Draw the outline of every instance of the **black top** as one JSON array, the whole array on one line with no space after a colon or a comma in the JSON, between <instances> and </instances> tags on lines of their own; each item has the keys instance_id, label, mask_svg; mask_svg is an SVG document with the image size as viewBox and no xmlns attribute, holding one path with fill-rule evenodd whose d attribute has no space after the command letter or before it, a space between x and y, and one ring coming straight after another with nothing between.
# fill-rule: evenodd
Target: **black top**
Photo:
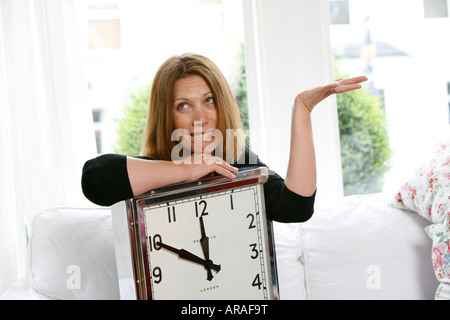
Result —
<instances>
[{"instance_id":1,"label":"black top","mask_svg":"<svg viewBox=\"0 0 450 320\"><path fill-rule=\"evenodd\" d=\"M125 155L111 154L105 154L87 161L83 167L82 176L82 187L84 195L91 201L96 204L103 206L109 206L117 202L134 197L129 180ZM274 172L269 170L269 175L264 187L265 202L267 219L285 223L298 222L305 222L311 217L314 211L315 193L310 197L304 197L293 192L285 186L284 179ZM232 165L242 170L252 167L268 167L251 151L247 148L244 155L246 160ZM151 160L149 157L135 157L138 158Z\"/></svg>"}]
</instances>

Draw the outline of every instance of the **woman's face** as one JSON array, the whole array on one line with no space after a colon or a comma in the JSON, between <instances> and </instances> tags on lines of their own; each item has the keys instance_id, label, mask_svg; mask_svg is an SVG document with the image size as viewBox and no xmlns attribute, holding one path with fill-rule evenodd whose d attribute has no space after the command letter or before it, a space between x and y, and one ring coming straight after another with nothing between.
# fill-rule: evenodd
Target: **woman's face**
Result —
<instances>
[{"instance_id":1,"label":"woman's face","mask_svg":"<svg viewBox=\"0 0 450 320\"><path fill-rule=\"evenodd\" d=\"M192 153L200 153L204 152L206 147L214 141L214 134L217 124L218 119L216 106L214 97L211 90L203 78L197 75L193 75L177 80L174 85L174 95L173 118L175 129L183 129L187 130L186 134L183 138L184 143L191 141L190 145L186 144L185 147L190 149ZM186 135L189 131L189 136Z\"/></svg>"}]
</instances>

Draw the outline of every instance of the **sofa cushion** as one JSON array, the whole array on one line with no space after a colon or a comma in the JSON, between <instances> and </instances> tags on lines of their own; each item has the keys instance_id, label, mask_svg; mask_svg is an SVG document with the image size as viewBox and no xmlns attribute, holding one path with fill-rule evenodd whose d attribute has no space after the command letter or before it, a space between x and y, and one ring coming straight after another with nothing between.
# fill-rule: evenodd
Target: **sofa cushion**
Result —
<instances>
[{"instance_id":1,"label":"sofa cushion","mask_svg":"<svg viewBox=\"0 0 450 320\"><path fill-rule=\"evenodd\" d=\"M448 213L442 223L435 223L426 228L426 232L432 240L432 244L431 259L436 278L440 283L440 284L436 291L435 299L440 300L450 300L450 213Z\"/></svg>"},{"instance_id":2,"label":"sofa cushion","mask_svg":"<svg viewBox=\"0 0 450 320\"><path fill-rule=\"evenodd\" d=\"M401 187L393 199L391 199L390 205L402 209L406 209L415 212L433 223L439 223L443 221L446 215L450 213L450 140L439 143L434 154L430 157L430 161L419 168Z\"/></svg>"},{"instance_id":3,"label":"sofa cushion","mask_svg":"<svg viewBox=\"0 0 450 320\"><path fill-rule=\"evenodd\" d=\"M430 260L431 244L423 229L430 223L418 215L409 211L397 209L386 204L390 200L380 193L370 195L350 196L330 204L326 207L317 211L309 221L303 224L305 236L307 280L309 299L433 299L437 283Z\"/></svg>"},{"instance_id":4,"label":"sofa cushion","mask_svg":"<svg viewBox=\"0 0 450 320\"><path fill-rule=\"evenodd\" d=\"M36 214L32 222L27 262L27 284L40 293L54 299L119 299L119 294L110 208L96 208L90 209L61 207L46 209Z\"/></svg>"}]
</instances>

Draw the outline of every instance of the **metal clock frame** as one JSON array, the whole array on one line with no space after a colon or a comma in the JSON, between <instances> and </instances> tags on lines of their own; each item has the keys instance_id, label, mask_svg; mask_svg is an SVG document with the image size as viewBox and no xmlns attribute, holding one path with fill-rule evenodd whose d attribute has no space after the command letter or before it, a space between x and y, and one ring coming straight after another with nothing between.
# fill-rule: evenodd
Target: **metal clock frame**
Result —
<instances>
[{"instance_id":1,"label":"metal clock frame","mask_svg":"<svg viewBox=\"0 0 450 320\"><path fill-rule=\"evenodd\" d=\"M261 206L265 210L262 185L267 181L268 171L267 167L256 167L247 170L238 172L235 179L230 179L220 176L201 179L197 181L178 184L156 189L137 197L117 203L111 207L117 267L120 295L121 299L145 300L152 299L148 254L144 208L150 205L199 196L251 185L260 184ZM274 247L273 226L272 221L267 220L267 227L263 226L263 230L267 230L268 243L265 243L269 249L270 257L266 257L266 263L271 265L271 274L267 275L268 283L272 285L273 299L279 299L275 246Z\"/></svg>"}]
</instances>

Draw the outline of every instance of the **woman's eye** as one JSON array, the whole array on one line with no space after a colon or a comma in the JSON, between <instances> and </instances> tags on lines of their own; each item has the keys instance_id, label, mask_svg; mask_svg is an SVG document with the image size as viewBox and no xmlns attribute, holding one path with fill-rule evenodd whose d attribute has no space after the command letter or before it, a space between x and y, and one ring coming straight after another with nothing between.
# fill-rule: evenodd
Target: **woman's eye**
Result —
<instances>
[{"instance_id":1,"label":"woman's eye","mask_svg":"<svg viewBox=\"0 0 450 320\"><path fill-rule=\"evenodd\" d=\"M189 105L186 103L182 103L177 106L177 110L184 110L188 109Z\"/></svg>"},{"instance_id":2,"label":"woman's eye","mask_svg":"<svg viewBox=\"0 0 450 320\"><path fill-rule=\"evenodd\" d=\"M213 97L209 97L206 99L206 103L208 104L212 104L215 103L215 99Z\"/></svg>"}]
</instances>

